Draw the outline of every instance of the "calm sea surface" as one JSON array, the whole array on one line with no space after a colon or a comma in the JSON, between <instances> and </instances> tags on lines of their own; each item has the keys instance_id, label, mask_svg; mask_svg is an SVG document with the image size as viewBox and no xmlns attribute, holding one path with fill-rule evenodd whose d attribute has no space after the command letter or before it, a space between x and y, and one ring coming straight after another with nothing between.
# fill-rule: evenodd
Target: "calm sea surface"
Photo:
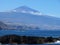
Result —
<instances>
[{"instance_id":1,"label":"calm sea surface","mask_svg":"<svg viewBox=\"0 0 60 45\"><path fill-rule=\"evenodd\" d=\"M58 30L54 31L48 30L0 30L0 36L12 34L14 34L22 36L36 36L40 37L42 36L46 36L49 37L47 36L59 37L60 35L60 31Z\"/></svg>"}]
</instances>

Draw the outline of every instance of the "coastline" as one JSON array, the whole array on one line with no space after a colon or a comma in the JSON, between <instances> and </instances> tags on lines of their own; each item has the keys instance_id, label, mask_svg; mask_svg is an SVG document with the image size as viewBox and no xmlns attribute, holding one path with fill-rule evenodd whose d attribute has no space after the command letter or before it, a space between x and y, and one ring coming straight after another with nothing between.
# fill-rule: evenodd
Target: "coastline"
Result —
<instances>
[{"instance_id":1,"label":"coastline","mask_svg":"<svg viewBox=\"0 0 60 45\"><path fill-rule=\"evenodd\" d=\"M8 35L0 36L0 43L5 44L15 44L13 43L18 44L46 44L56 42L58 40L60 40L60 38L58 36L57 38L51 37L40 37L28 36L20 36L12 34L13 35Z\"/></svg>"}]
</instances>

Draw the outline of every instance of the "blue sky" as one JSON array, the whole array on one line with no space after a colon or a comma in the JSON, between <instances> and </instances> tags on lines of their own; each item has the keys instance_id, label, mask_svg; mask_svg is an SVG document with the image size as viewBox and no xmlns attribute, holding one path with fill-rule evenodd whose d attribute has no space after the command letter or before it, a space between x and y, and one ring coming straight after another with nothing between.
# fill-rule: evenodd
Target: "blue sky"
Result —
<instances>
[{"instance_id":1,"label":"blue sky","mask_svg":"<svg viewBox=\"0 0 60 45\"><path fill-rule=\"evenodd\" d=\"M0 0L0 12L10 10L14 9L21 6L25 5L32 8L37 10L44 14L46 14L50 16L52 16L59 17L60 19L60 0Z\"/></svg>"}]
</instances>

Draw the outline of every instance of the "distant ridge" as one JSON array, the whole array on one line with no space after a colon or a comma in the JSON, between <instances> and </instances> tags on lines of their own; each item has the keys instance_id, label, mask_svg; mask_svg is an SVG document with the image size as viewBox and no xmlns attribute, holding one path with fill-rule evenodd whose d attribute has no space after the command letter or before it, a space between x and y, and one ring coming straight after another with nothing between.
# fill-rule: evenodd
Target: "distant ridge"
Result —
<instances>
[{"instance_id":1,"label":"distant ridge","mask_svg":"<svg viewBox=\"0 0 60 45\"><path fill-rule=\"evenodd\" d=\"M18 24L23 25L24 28L24 25L28 25L27 26L31 25L32 26L28 28L32 28L33 27L34 28L35 26L39 27L39 29L43 30L41 29L46 30L60 30L60 18L52 17L53 16L42 15L40 12L30 8L27 6L22 6L14 9L9 12L0 12L0 21L4 22L5 24L9 24L14 25L12 24L20 25ZM38 15L40 16L37 16Z\"/></svg>"}]
</instances>

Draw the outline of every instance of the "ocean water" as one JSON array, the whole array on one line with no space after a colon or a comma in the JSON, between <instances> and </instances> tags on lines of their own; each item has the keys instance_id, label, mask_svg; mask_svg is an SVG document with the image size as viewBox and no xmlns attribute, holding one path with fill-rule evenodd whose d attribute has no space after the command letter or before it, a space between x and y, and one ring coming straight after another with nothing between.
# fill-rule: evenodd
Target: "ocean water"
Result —
<instances>
[{"instance_id":1,"label":"ocean water","mask_svg":"<svg viewBox=\"0 0 60 45\"><path fill-rule=\"evenodd\" d=\"M54 31L50 30L0 30L0 36L8 35L13 34L15 34L21 36L32 36L45 37L51 37L49 36L56 37L60 37L60 30L55 30L57 31L53 30ZM52 43L54 44L0 44L1 45L60 45L60 44L56 44Z\"/></svg>"},{"instance_id":2,"label":"ocean water","mask_svg":"<svg viewBox=\"0 0 60 45\"><path fill-rule=\"evenodd\" d=\"M49 37L47 36L58 37L60 36L60 30L55 30L57 31L53 30L54 31L48 30L0 30L0 36L12 34L14 34L22 36L38 36L39 37L44 36L42 37L46 36Z\"/></svg>"},{"instance_id":3,"label":"ocean water","mask_svg":"<svg viewBox=\"0 0 60 45\"><path fill-rule=\"evenodd\" d=\"M50 30L0 30L0 36L8 35L11 34L15 34L21 36L33 36L44 37L44 36L51 37L49 36L56 37L60 37L60 30L55 30L57 31L53 30L54 31Z\"/></svg>"}]
</instances>

